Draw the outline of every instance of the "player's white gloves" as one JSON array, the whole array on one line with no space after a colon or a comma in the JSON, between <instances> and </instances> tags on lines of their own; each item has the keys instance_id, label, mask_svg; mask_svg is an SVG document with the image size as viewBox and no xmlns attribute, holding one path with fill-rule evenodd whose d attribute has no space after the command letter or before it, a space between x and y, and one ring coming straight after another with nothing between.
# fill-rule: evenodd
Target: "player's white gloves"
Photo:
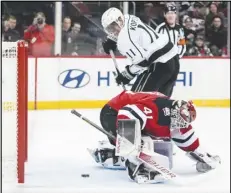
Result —
<instances>
[{"instance_id":1,"label":"player's white gloves","mask_svg":"<svg viewBox=\"0 0 231 193\"><path fill-rule=\"evenodd\" d=\"M116 83L120 85L121 84L125 85L129 83L136 75L132 73L131 72L129 68L129 66L128 64L125 68L125 70L118 74L116 78Z\"/></svg>"}]
</instances>

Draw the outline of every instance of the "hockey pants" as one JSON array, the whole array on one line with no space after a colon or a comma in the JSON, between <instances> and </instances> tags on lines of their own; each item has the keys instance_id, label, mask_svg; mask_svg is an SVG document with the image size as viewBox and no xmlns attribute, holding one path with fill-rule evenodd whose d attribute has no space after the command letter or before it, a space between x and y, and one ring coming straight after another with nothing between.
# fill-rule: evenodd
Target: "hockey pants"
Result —
<instances>
[{"instance_id":1,"label":"hockey pants","mask_svg":"<svg viewBox=\"0 0 231 193\"><path fill-rule=\"evenodd\" d=\"M162 93L166 95L167 96L171 97L177 76L179 72L180 65L179 64L179 60L178 56L177 56L165 63L155 63L151 65L149 69L138 76L137 79L131 89L131 91L137 92L144 91L148 92L149 91L157 91Z\"/></svg>"}]
</instances>

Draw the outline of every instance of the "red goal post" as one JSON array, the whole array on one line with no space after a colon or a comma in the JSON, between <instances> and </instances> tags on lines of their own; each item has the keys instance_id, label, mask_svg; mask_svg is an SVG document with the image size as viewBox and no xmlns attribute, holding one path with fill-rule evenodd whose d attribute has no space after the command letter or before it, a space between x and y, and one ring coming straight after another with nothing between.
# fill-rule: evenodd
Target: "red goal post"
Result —
<instances>
[{"instance_id":1,"label":"red goal post","mask_svg":"<svg viewBox=\"0 0 231 193\"><path fill-rule=\"evenodd\" d=\"M27 124L28 115L27 117L28 112L27 108L28 102L28 44L24 41L19 41L17 42L2 42L2 172L3 182L17 183L24 183L25 167L25 163L27 159L27 151L28 147L27 143L28 123Z\"/></svg>"}]
</instances>

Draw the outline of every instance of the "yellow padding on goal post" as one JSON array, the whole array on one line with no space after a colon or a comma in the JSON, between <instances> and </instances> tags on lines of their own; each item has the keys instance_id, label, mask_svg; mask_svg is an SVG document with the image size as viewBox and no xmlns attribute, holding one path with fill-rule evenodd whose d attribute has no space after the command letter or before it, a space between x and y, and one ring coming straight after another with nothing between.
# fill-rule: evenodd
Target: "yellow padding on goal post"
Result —
<instances>
[{"instance_id":1,"label":"yellow padding on goal post","mask_svg":"<svg viewBox=\"0 0 231 193\"><path fill-rule=\"evenodd\" d=\"M101 108L109 101L105 100L95 100L93 101L38 101L36 104L37 108L35 109L42 110L61 109L84 108L88 109L91 108ZM222 100L193 100L194 104L198 107L230 107L230 99L226 99ZM30 110L34 110L35 108L35 102L29 102L28 105L28 109Z\"/></svg>"}]
</instances>

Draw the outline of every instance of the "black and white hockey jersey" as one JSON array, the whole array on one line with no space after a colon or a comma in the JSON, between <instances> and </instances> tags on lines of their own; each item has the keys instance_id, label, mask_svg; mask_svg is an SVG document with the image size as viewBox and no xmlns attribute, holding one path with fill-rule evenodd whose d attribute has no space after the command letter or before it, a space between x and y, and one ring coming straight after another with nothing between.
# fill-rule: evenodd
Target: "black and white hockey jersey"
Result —
<instances>
[{"instance_id":1,"label":"black and white hockey jersey","mask_svg":"<svg viewBox=\"0 0 231 193\"><path fill-rule=\"evenodd\" d=\"M175 27L171 27L165 22L161 23L155 30L159 35L164 35L169 38L169 39L172 43L178 47L178 52L180 59L183 56L186 50L185 38L183 28L178 24L175 25Z\"/></svg>"},{"instance_id":2,"label":"black and white hockey jersey","mask_svg":"<svg viewBox=\"0 0 231 193\"><path fill-rule=\"evenodd\" d=\"M150 27L144 24L137 16L125 14L127 15L124 15L125 19L125 23L118 36L117 43L117 47L120 53L130 59L132 64L130 68L131 73L138 74L146 70L149 65L154 62L158 62L165 63L172 58L178 54L178 50L177 46L172 43L169 38L164 35L160 35L157 33Z\"/></svg>"}]
</instances>

